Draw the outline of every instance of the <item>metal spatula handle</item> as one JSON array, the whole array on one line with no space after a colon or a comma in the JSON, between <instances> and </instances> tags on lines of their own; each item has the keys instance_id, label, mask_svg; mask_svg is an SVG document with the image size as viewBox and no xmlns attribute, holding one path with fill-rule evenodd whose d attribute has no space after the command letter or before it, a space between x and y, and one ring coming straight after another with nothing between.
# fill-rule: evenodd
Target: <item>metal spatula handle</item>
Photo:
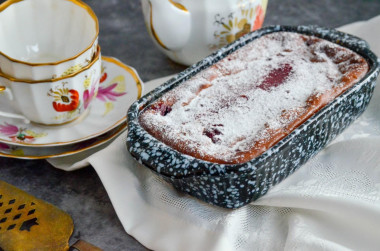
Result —
<instances>
[{"instance_id":1,"label":"metal spatula handle","mask_svg":"<svg viewBox=\"0 0 380 251\"><path fill-rule=\"evenodd\" d=\"M69 249L69 251L101 251L103 250L89 243L82 240L79 240L73 244Z\"/></svg>"}]
</instances>

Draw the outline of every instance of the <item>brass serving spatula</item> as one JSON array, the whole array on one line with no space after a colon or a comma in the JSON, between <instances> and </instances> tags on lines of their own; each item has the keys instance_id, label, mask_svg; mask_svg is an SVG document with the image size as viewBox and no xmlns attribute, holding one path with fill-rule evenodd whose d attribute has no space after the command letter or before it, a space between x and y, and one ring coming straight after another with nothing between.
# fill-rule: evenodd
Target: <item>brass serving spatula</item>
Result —
<instances>
[{"instance_id":1,"label":"brass serving spatula","mask_svg":"<svg viewBox=\"0 0 380 251\"><path fill-rule=\"evenodd\" d=\"M72 218L68 214L54 206L31 195L17 188L0 180L0 251L30 251L35 250L42 251L53 250L57 251L62 250L69 250L69 239L73 231L74 226ZM72 250L101 250L95 247L91 248L85 242L79 241L70 248Z\"/></svg>"}]
</instances>

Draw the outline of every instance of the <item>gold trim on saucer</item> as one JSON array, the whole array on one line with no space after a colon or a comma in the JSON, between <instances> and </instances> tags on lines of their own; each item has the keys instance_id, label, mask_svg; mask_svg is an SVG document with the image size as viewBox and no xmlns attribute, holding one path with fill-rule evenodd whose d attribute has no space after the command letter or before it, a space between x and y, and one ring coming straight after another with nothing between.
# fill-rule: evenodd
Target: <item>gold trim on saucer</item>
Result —
<instances>
[{"instance_id":1,"label":"gold trim on saucer","mask_svg":"<svg viewBox=\"0 0 380 251\"><path fill-rule=\"evenodd\" d=\"M152 4L149 0L150 10L150 26L151 32L156 41L160 46L166 50L170 50L165 45L160 39L156 33L156 32L153 25L153 12Z\"/></svg>"},{"instance_id":2,"label":"gold trim on saucer","mask_svg":"<svg viewBox=\"0 0 380 251\"><path fill-rule=\"evenodd\" d=\"M99 24L98 19L96 15L92 9L85 3L80 0L66 0L86 10L91 17L92 17L95 22L95 26L96 32L95 36L93 40L89 46L79 53L69 58L62 60L54 62L42 63L32 63L19 60L13 58L5 54L1 51L0 50L0 54L8 59L13 62L31 66L36 66L57 65L61 63L69 61L78 57L83 54L92 47L98 38L99 32ZM8 0L6 1L0 5L0 13L13 4L26 0Z\"/></svg>"},{"instance_id":3,"label":"gold trim on saucer","mask_svg":"<svg viewBox=\"0 0 380 251\"><path fill-rule=\"evenodd\" d=\"M6 90L6 87L4 86L0 86L0 93Z\"/></svg>"},{"instance_id":4,"label":"gold trim on saucer","mask_svg":"<svg viewBox=\"0 0 380 251\"><path fill-rule=\"evenodd\" d=\"M119 126L128 119L126 115L117 121L112 125L106 129L100 132L95 133L79 139L63 142L57 142L42 144L37 144L21 142L16 142L0 139L0 143L2 142L15 146L43 147L44 146L59 146L66 145L79 142L85 140L101 135ZM131 74L136 84L137 89L138 91L137 95L136 100L141 98L142 94L142 86L143 84L137 73L130 67L126 65L120 61L114 58L110 57L102 56L102 60L105 61L112 63L122 68L130 74ZM1 157L1 152L0 155Z\"/></svg>"},{"instance_id":5,"label":"gold trim on saucer","mask_svg":"<svg viewBox=\"0 0 380 251\"><path fill-rule=\"evenodd\" d=\"M169 0L169 2L177 8L183 11L188 12L188 9L183 5L179 3L172 0Z\"/></svg>"},{"instance_id":6,"label":"gold trim on saucer","mask_svg":"<svg viewBox=\"0 0 380 251\"><path fill-rule=\"evenodd\" d=\"M0 153L0 157L5 157L21 159L45 159L52 158L69 156L75 154L85 151L100 145L118 136L123 132L125 131L127 127L127 123L123 124L125 125L120 125L120 128L114 133L105 139L102 140L98 142L96 142L87 147L82 148L77 150L64 152L57 154L52 155L32 156L24 155L26 156L21 156L10 154Z\"/></svg>"},{"instance_id":7,"label":"gold trim on saucer","mask_svg":"<svg viewBox=\"0 0 380 251\"><path fill-rule=\"evenodd\" d=\"M36 80L18 79L0 72L0 77L2 77L8 79L9 81L21 83L30 84L42 84L56 82L66 79L74 77L77 75L90 68L98 61L101 54L101 49L99 45L98 44L96 54L91 63L87 65L87 66L80 69L80 71L67 75L63 76L65 77L61 77L50 79L40 80ZM23 1L25 0L20 0Z\"/></svg>"}]
</instances>

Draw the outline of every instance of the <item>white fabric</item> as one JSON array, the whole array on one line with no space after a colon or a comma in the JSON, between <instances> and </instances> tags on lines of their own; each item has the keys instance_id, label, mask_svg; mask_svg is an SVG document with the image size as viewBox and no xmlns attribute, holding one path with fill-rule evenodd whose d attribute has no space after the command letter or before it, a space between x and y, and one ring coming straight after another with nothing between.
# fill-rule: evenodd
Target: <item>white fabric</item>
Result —
<instances>
[{"instance_id":1,"label":"white fabric","mask_svg":"<svg viewBox=\"0 0 380 251\"><path fill-rule=\"evenodd\" d=\"M84 166L89 163L94 167L101 179L109 195L117 213L126 231L148 248L155 250L281 250L379 250L380 244L380 87L378 86L368 109L358 120L324 150L284 181L273 188L266 195L255 202L236 210L228 210L208 205L189 196L177 192L169 185L153 174L147 169L136 164L127 152L125 145L125 133L114 141L110 146L82 161L76 162L85 156L48 160L56 167L71 170ZM375 52L380 56L380 15L370 21L344 26L341 30L361 36L368 41ZM145 84L147 88L153 88L161 80Z\"/></svg>"}]
</instances>

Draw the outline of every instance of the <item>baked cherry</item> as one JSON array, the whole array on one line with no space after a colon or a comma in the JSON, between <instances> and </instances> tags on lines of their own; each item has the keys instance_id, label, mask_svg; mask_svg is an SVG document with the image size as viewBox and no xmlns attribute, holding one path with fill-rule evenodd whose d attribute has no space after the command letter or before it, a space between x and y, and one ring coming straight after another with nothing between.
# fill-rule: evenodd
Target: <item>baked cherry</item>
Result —
<instances>
[{"instance_id":1,"label":"baked cherry","mask_svg":"<svg viewBox=\"0 0 380 251\"><path fill-rule=\"evenodd\" d=\"M152 105L151 108L152 109L155 111L160 112L161 115L164 116L165 116L172 111L172 107L168 105L163 102L159 102L159 103Z\"/></svg>"},{"instance_id":2,"label":"baked cherry","mask_svg":"<svg viewBox=\"0 0 380 251\"><path fill-rule=\"evenodd\" d=\"M275 87L277 87L285 82L289 75L290 75L293 68L290 64L285 64L279 68L274 68L276 69L271 70L267 77L264 80L258 87L266 91L270 90L270 88Z\"/></svg>"},{"instance_id":3,"label":"baked cherry","mask_svg":"<svg viewBox=\"0 0 380 251\"><path fill-rule=\"evenodd\" d=\"M208 137L212 140L213 143L216 143L221 140L219 139L215 136L222 135L223 135L221 131L216 128L212 128L208 129L204 129L203 134L204 135Z\"/></svg>"}]
</instances>

